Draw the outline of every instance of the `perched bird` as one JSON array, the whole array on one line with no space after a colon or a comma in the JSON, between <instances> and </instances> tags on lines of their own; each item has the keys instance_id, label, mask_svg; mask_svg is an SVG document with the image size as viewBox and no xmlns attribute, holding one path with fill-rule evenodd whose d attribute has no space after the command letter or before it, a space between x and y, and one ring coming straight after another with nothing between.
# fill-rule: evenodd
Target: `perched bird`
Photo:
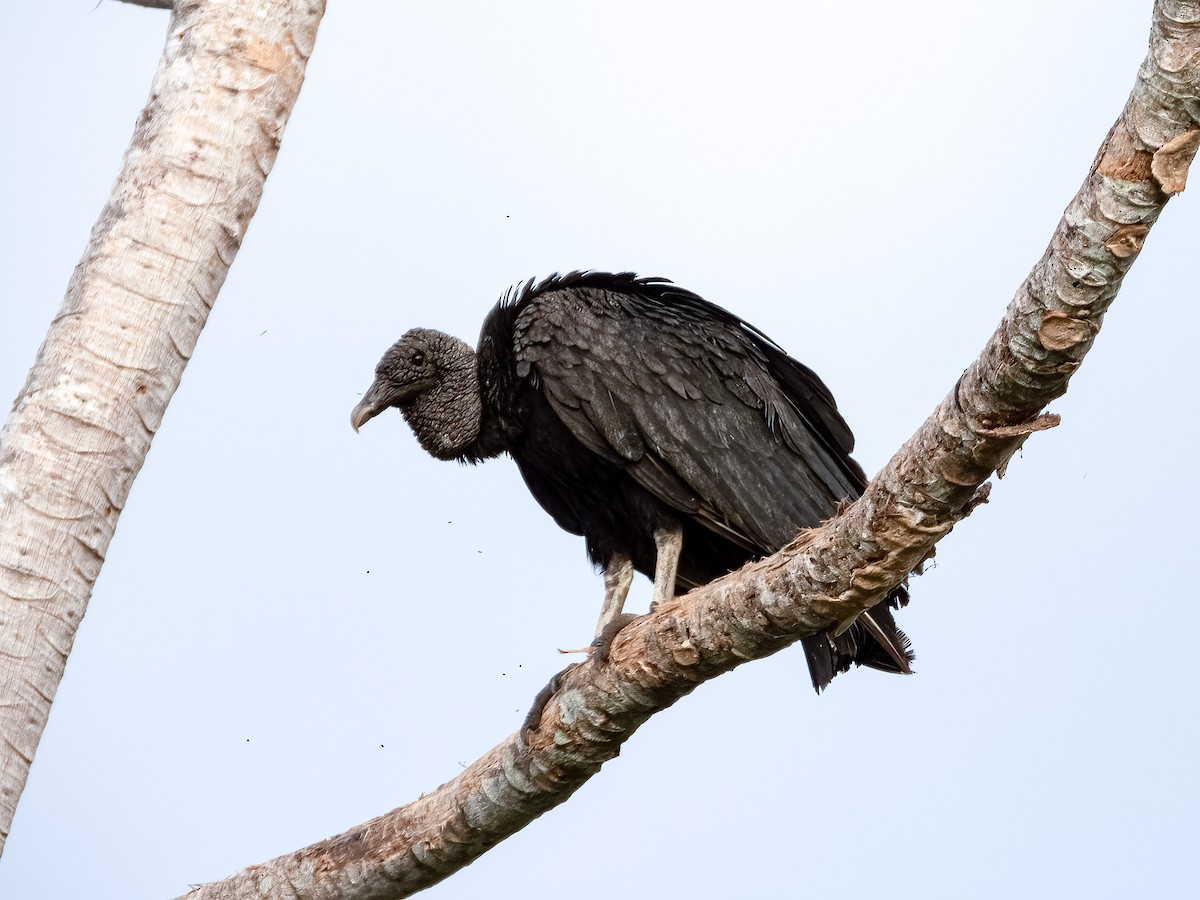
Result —
<instances>
[{"instance_id":1,"label":"perched bird","mask_svg":"<svg viewBox=\"0 0 1200 900\"><path fill-rule=\"evenodd\" d=\"M585 537L589 557L604 572L605 594L597 635L620 615L635 571L653 577L657 603L779 549L801 531L833 515L841 501L859 496L867 479L851 456L854 438L821 380L762 333L736 316L665 280L626 273L572 272L508 290L484 321L477 352L457 338L429 329L412 329L387 350L375 369L375 380L351 414L354 430L389 407L398 407L424 449L436 458L475 463L507 452L516 462L532 495L564 530ZM823 633L803 640L814 686L819 691L853 663L888 671L909 672L909 640L896 628L891 611L908 600L901 587L839 635Z\"/></svg>"}]
</instances>

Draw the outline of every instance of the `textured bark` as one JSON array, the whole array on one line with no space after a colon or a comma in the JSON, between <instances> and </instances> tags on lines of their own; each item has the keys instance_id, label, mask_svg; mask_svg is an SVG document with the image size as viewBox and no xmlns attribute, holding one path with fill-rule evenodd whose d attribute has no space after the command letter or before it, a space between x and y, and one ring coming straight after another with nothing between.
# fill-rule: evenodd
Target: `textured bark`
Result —
<instances>
[{"instance_id":1,"label":"textured bark","mask_svg":"<svg viewBox=\"0 0 1200 900\"><path fill-rule=\"evenodd\" d=\"M110 200L102 213L0 439L0 685L0 848L7 834L80 621L126 498L257 205L302 81L324 0L195 0L179 3L170 20L163 57Z\"/></svg>"},{"instance_id":2,"label":"textured bark","mask_svg":"<svg viewBox=\"0 0 1200 900\"><path fill-rule=\"evenodd\" d=\"M780 553L660 607L620 632L607 663L572 665L546 693L541 719L528 733L513 735L432 794L338 836L195 890L188 900L244 898L400 898L440 881L575 792L647 718L690 692L696 685L751 659L763 657L832 624L847 622L900 582L973 507L986 499L985 479L1004 466L1029 435L1059 423L1043 407L1062 394L1095 338L1106 311L1168 197L1181 189L1200 137L1200 4L1159 0L1155 7L1149 53L1125 109L1105 140L1084 185L1068 207L1046 253L1019 290L985 349L923 426L896 454L857 503L823 527L807 533Z\"/></svg>"}]
</instances>

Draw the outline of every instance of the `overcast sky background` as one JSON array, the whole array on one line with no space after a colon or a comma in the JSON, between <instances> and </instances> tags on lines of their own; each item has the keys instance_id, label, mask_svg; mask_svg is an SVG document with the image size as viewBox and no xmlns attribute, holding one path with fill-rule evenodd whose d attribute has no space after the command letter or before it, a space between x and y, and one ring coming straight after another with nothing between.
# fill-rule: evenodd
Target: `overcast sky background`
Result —
<instances>
[{"instance_id":1,"label":"overcast sky background","mask_svg":"<svg viewBox=\"0 0 1200 900\"><path fill-rule=\"evenodd\" d=\"M1046 0L823 3L400 3L333 1L266 194L121 520L51 715L0 869L0 895L17 900L164 898L331 835L428 792L516 729L537 690L566 662L554 649L588 642L603 590L582 548L535 505L507 459L472 468L432 461L393 413L354 435L347 419L383 350L409 326L431 326L474 340L486 311L512 281L590 267L666 276L750 320L824 377L859 439L856 457L873 473L928 414L981 346L1046 242L1126 97L1147 44L1150 0ZM1197 203L1194 186L1159 221L1068 397L1053 405L1063 427L1032 437L986 505L944 542L901 618L919 657L911 679L855 670L815 697L799 647L717 679L648 723L578 795L427 894L432 898L800 896L858 898L1182 896L1196 890L1195 847L1200 791L1194 660L1200 617L1187 567L1194 561ZM161 52L168 13L91 0L12 3L1 60L0 396L15 398L111 186Z\"/></svg>"}]
</instances>

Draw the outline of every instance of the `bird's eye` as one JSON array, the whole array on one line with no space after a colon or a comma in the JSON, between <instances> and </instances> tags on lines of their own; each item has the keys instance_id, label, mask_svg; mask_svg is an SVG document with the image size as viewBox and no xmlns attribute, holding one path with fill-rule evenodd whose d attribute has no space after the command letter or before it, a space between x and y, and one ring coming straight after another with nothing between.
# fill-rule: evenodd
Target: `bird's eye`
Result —
<instances>
[{"instance_id":1,"label":"bird's eye","mask_svg":"<svg viewBox=\"0 0 1200 900\"><path fill-rule=\"evenodd\" d=\"M417 367L423 366L425 362L425 356L423 352L417 351L411 357L412 364Z\"/></svg>"}]
</instances>

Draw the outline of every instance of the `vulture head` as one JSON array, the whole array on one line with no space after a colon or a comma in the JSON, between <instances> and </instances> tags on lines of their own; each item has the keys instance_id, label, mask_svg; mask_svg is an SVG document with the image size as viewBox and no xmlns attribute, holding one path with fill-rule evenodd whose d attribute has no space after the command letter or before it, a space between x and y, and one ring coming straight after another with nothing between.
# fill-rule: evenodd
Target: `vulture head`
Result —
<instances>
[{"instance_id":1,"label":"vulture head","mask_svg":"<svg viewBox=\"0 0 1200 900\"><path fill-rule=\"evenodd\" d=\"M478 437L481 425L482 406L475 351L462 340L435 330L417 328L409 331L386 351L376 367L374 381L352 412L351 423L356 431L365 423L391 406L398 408L426 451L438 459L455 459Z\"/></svg>"}]
</instances>

